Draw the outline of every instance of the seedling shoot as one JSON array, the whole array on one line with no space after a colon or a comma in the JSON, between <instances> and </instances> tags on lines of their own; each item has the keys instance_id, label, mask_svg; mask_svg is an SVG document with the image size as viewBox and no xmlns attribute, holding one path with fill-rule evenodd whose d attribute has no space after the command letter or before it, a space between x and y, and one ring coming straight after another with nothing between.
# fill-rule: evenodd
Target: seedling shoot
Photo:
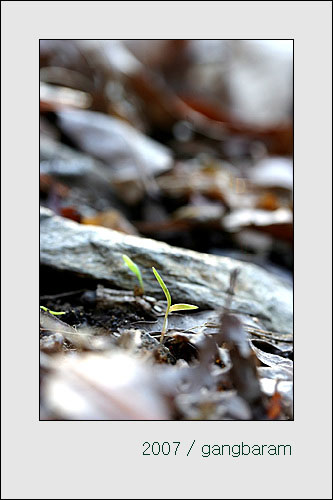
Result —
<instances>
[{"instance_id":1,"label":"seedling shoot","mask_svg":"<svg viewBox=\"0 0 333 500\"><path fill-rule=\"evenodd\" d=\"M59 315L63 315L67 313L65 312L56 312L49 309L44 306L40 306L40 310L41 309L46 312L48 312L53 315L55 316Z\"/></svg>"},{"instance_id":2,"label":"seedling shoot","mask_svg":"<svg viewBox=\"0 0 333 500\"><path fill-rule=\"evenodd\" d=\"M167 301L167 306L165 314L161 334L160 341L162 344L167 328L167 322L168 314L171 312L177 311L198 309L198 306L187 304L173 304L172 306L171 296L169 291L163 280L157 271L153 266L152 268L153 272L163 291L166 297Z\"/></svg>"},{"instance_id":3,"label":"seedling shoot","mask_svg":"<svg viewBox=\"0 0 333 500\"><path fill-rule=\"evenodd\" d=\"M135 275L137 278L139 282L139 287L135 287L134 292L135 295L143 295L144 293L144 286L141 273L139 267L134 263L132 259L129 259L131 258L124 254L123 253L122 257L125 263L128 267Z\"/></svg>"}]
</instances>

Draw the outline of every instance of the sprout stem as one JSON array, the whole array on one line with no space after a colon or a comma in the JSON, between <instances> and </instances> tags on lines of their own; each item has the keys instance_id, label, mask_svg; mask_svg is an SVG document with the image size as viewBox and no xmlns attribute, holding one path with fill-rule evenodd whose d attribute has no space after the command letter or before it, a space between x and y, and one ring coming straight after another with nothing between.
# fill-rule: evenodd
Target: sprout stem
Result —
<instances>
[{"instance_id":1,"label":"sprout stem","mask_svg":"<svg viewBox=\"0 0 333 500\"><path fill-rule=\"evenodd\" d=\"M160 341L160 343L162 343L167 329L167 319L169 312L170 307L167 307L164 318L161 334Z\"/></svg>"}]
</instances>

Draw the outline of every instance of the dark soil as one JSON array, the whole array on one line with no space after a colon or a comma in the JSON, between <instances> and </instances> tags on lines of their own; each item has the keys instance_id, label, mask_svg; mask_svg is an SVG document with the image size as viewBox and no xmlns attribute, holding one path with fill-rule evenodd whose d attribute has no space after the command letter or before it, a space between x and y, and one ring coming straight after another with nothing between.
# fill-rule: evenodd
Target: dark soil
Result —
<instances>
[{"instance_id":1,"label":"dark soil","mask_svg":"<svg viewBox=\"0 0 333 500\"><path fill-rule=\"evenodd\" d=\"M66 312L66 315L59 317L72 327L87 326L98 328L102 330L116 331L122 328L129 328L136 322L151 319L151 316L144 316L133 311L116 309L115 308L108 310L96 307L96 303L93 299L95 292L94 290L86 290L70 297L64 297L45 299L41 298L41 305L46 307L53 311L60 312Z\"/></svg>"}]
</instances>

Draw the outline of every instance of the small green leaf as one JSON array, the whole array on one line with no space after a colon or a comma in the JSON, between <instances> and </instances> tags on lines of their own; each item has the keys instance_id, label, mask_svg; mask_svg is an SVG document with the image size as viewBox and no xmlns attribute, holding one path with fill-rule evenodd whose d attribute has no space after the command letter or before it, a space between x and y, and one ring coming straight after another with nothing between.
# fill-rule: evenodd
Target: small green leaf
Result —
<instances>
[{"instance_id":1,"label":"small green leaf","mask_svg":"<svg viewBox=\"0 0 333 500\"><path fill-rule=\"evenodd\" d=\"M40 310L41 309L47 312L48 312L53 315L57 316L58 315L62 315L67 313L65 312L56 312L49 309L43 306L40 306Z\"/></svg>"},{"instance_id":2,"label":"small green leaf","mask_svg":"<svg viewBox=\"0 0 333 500\"><path fill-rule=\"evenodd\" d=\"M167 299L168 307L169 309L171 306L171 297L169 292L163 280L157 271L153 266L152 268L153 272L156 278L164 292L165 295Z\"/></svg>"},{"instance_id":3,"label":"small green leaf","mask_svg":"<svg viewBox=\"0 0 333 500\"><path fill-rule=\"evenodd\" d=\"M141 273L139 268L127 255L123 254L122 257L125 263L131 271L135 274L139 281L142 290L144 290L144 287L142 278Z\"/></svg>"},{"instance_id":4,"label":"small green leaf","mask_svg":"<svg viewBox=\"0 0 333 500\"><path fill-rule=\"evenodd\" d=\"M196 306L188 304L175 304L170 307L170 312L176 311L187 310L194 309L198 309L198 306Z\"/></svg>"}]
</instances>

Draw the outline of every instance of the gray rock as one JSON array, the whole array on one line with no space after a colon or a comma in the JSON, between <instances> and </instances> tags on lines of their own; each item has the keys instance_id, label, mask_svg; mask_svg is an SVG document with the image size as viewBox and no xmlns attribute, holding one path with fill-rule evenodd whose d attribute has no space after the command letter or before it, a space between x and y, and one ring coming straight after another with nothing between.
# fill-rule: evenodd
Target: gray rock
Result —
<instances>
[{"instance_id":1,"label":"gray rock","mask_svg":"<svg viewBox=\"0 0 333 500\"><path fill-rule=\"evenodd\" d=\"M124 121L104 114L86 110L72 110L66 109L58 112L60 128L74 140L82 150L105 163L111 170L116 171L117 175L127 179L138 178L142 177L143 173L147 175L157 175L171 168L173 161L171 151L166 147L146 136Z\"/></svg>"},{"instance_id":2,"label":"gray rock","mask_svg":"<svg viewBox=\"0 0 333 500\"><path fill-rule=\"evenodd\" d=\"M40 174L48 174L66 177L70 176L73 177L82 176L95 170L98 168L98 162L87 155L79 152L41 133L40 142Z\"/></svg>"},{"instance_id":3,"label":"gray rock","mask_svg":"<svg viewBox=\"0 0 333 500\"><path fill-rule=\"evenodd\" d=\"M183 302L197 305L202 309L214 309L224 305L228 296L227 292L229 285L230 272L237 267L240 271L236 287L236 293L231 306L236 311L260 318L261 322L267 329L285 334L293 331L293 290L288 284L258 266L225 257L205 254L175 247L150 239L127 235L102 227L82 225L55 215L49 210L41 208L40 229L40 264L59 270L64 270L98 280L105 280L109 286L132 291L137 280L124 264L121 254L126 254L132 258L141 269L146 293L155 297L164 299L163 293L152 272L151 267L158 269L169 289L174 303Z\"/></svg>"},{"instance_id":4,"label":"gray rock","mask_svg":"<svg viewBox=\"0 0 333 500\"><path fill-rule=\"evenodd\" d=\"M110 177L105 169L103 163L91 157L85 153L81 153L41 133L40 140L40 173L50 175L71 188L70 192L66 200L66 204L75 206L83 215L90 216L94 215L94 210L102 211L111 207L120 208L119 203L110 184Z\"/></svg>"},{"instance_id":5,"label":"gray rock","mask_svg":"<svg viewBox=\"0 0 333 500\"><path fill-rule=\"evenodd\" d=\"M81 150L90 155L104 165L104 175L115 190L118 196L128 204L135 204L143 198L147 189L152 192L156 190L156 186L152 178L170 169L173 164L173 157L170 149L145 135L123 120L88 110L67 109L58 111L59 126Z\"/></svg>"}]
</instances>

